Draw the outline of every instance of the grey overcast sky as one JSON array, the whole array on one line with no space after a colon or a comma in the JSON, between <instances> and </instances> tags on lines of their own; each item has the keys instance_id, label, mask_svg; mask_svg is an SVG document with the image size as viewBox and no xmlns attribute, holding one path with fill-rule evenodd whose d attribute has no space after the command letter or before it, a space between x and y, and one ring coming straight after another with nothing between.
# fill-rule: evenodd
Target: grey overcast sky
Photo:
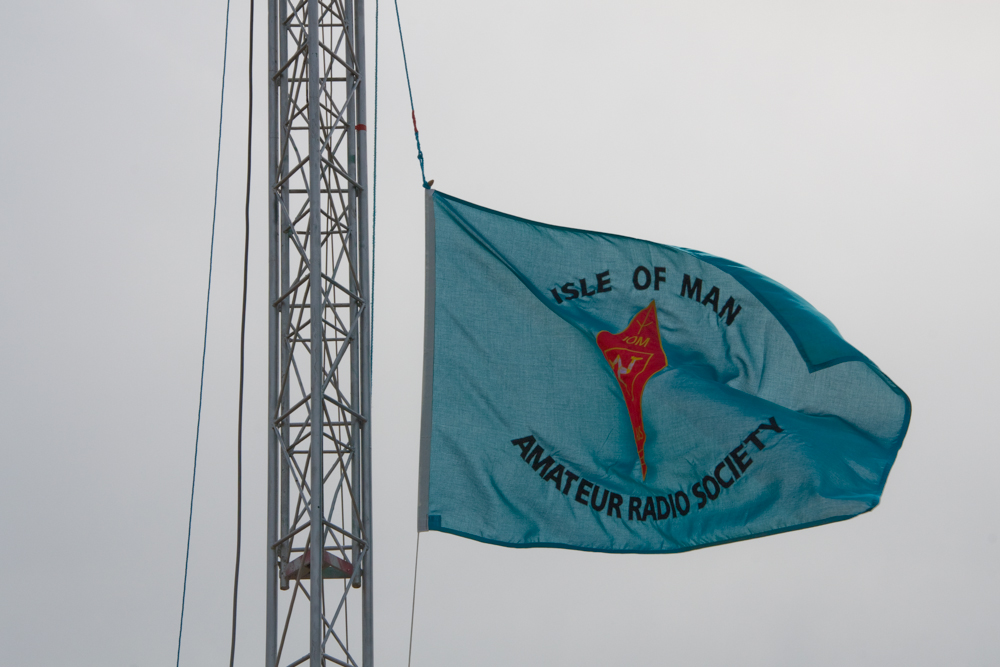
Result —
<instances>
[{"instance_id":1,"label":"grey overcast sky","mask_svg":"<svg viewBox=\"0 0 1000 667\"><path fill-rule=\"evenodd\" d=\"M422 537L412 665L1000 665L1000 501L997 411L997 226L1000 221L1000 1L612 2L400 0L428 178L449 194L537 221L613 232L702 250L747 264L805 296L911 396L913 420L879 508L852 521L679 555L649 556L503 549L433 532ZM168 666L175 658L203 323L225 1L53 0L0 6L0 155L3 239L0 245L0 534L0 663L5 665ZM422 326L422 198L392 3L381 6L373 402L377 659L381 665L405 664L413 574ZM184 648L185 667L227 663L235 507L235 436L245 128L248 2L233 3L214 286ZM258 1L242 588L237 664L262 664L264 600L265 294L266 8ZM369 2L369 46L374 47L374 5Z\"/></svg>"}]
</instances>

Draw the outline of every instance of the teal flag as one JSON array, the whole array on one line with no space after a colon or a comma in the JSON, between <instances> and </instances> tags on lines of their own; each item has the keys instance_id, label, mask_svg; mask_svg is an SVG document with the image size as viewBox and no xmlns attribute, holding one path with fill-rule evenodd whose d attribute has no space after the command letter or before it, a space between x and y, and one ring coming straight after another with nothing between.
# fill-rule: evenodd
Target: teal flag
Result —
<instances>
[{"instance_id":1,"label":"teal flag","mask_svg":"<svg viewBox=\"0 0 1000 667\"><path fill-rule=\"evenodd\" d=\"M427 283L418 526L511 547L558 547L611 552L676 552L846 519L875 508L907 429L911 409L907 396L865 356L844 340L832 323L794 292L742 265L700 252L613 235L546 225L507 215L427 190Z\"/></svg>"}]
</instances>

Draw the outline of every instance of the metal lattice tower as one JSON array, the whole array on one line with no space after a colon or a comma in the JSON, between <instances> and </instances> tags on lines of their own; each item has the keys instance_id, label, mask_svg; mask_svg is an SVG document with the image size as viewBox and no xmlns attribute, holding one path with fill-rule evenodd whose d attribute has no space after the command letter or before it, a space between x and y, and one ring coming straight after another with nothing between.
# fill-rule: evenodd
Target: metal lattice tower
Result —
<instances>
[{"instance_id":1,"label":"metal lattice tower","mask_svg":"<svg viewBox=\"0 0 1000 667\"><path fill-rule=\"evenodd\" d=\"M370 432L370 310L363 0L269 0L269 341L268 548L266 665L373 665ZM359 648L357 618L349 625L348 610L361 613Z\"/></svg>"}]
</instances>

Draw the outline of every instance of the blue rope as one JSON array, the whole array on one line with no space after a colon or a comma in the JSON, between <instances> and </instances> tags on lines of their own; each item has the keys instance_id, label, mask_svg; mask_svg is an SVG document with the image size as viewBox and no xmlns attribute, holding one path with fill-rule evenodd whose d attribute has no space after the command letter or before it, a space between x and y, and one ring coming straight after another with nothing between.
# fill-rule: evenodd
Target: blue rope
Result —
<instances>
[{"instance_id":1,"label":"blue rope","mask_svg":"<svg viewBox=\"0 0 1000 667\"><path fill-rule=\"evenodd\" d=\"M378 97L378 0L376 0L375 93L375 120L373 162L373 189L372 268L373 279L372 290L372 303L374 306L375 231L375 199L377 179L377 133ZM398 0L394 0L395 7L408 90L411 107L411 115L413 120L415 137L418 151L417 157L420 164L423 187L429 189L430 185L426 179L424 171L424 162L419 140L412 95L404 44L398 7ZM419 555L419 546L420 532L417 533L413 596L411 611L411 618L407 667L411 665L417 578L417 567Z\"/></svg>"},{"instance_id":2,"label":"blue rope","mask_svg":"<svg viewBox=\"0 0 1000 667\"><path fill-rule=\"evenodd\" d=\"M402 52L411 109L411 116L413 121L414 131L418 153L417 157L420 165L423 187L429 189L430 186L426 179L424 169L424 159L419 140L419 133L415 116L415 112L406 56L402 30L398 6L398 0L394 0L397 22L400 38Z\"/></svg>"},{"instance_id":3,"label":"blue rope","mask_svg":"<svg viewBox=\"0 0 1000 667\"><path fill-rule=\"evenodd\" d=\"M205 321L200 375L199 392L191 492L184 573L176 665L179 667L184 616L190 551L198 449L200 434L200 424L202 412L204 380L206 358L212 271L214 255L214 236L215 236L222 135L226 67L228 47L228 36L230 0L227 0L224 43L223 66L220 99L220 111L212 220L210 242L210 249Z\"/></svg>"}]
</instances>

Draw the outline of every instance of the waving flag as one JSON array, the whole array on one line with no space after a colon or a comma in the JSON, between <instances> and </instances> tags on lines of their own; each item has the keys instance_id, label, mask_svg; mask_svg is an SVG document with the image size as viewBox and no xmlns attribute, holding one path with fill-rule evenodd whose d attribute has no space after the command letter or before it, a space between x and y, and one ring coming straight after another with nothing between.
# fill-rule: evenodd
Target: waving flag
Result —
<instances>
[{"instance_id":1,"label":"waving flag","mask_svg":"<svg viewBox=\"0 0 1000 667\"><path fill-rule=\"evenodd\" d=\"M492 211L428 189L424 385L417 526L512 547L544 546L618 552L675 552L846 519L875 508L909 423L908 397L866 357L842 339L833 324L793 292L746 267L704 253L612 235L544 225Z\"/></svg>"}]
</instances>

